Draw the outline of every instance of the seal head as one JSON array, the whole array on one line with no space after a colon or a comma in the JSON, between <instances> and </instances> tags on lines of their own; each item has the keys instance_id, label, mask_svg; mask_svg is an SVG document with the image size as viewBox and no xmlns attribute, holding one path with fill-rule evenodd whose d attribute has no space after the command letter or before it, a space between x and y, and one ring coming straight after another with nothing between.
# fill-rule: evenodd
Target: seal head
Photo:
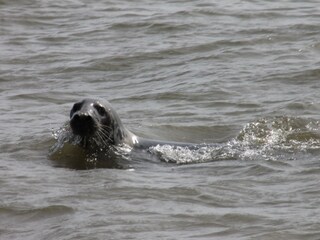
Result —
<instances>
[{"instance_id":1,"label":"seal head","mask_svg":"<svg viewBox=\"0 0 320 240\"><path fill-rule=\"evenodd\" d=\"M119 117L108 102L104 100L96 99L85 99L81 101L74 104L70 112L70 126L72 130L73 134L81 137L82 141L86 142L90 141L95 143L99 146L112 145L122 144L127 137L130 132L124 128Z\"/></svg>"}]
</instances>

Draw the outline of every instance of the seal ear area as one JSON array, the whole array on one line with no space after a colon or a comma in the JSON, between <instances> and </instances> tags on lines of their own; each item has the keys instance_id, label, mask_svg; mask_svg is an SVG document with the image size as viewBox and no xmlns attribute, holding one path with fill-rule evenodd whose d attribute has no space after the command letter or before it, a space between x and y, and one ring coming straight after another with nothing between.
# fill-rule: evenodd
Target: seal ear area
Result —
<instances>
[{"instance_id":1,"label":"seal ear area","mask_svg":"<svg viewBox=\"0 0 320 240\"><path fill-rule=\"evenodd\" d=\"M118 140L119 139L121 142L125 137L125 135L123 131L122 130L121 131L119 127L115 133Z\"/></svg>"}]
</instances>

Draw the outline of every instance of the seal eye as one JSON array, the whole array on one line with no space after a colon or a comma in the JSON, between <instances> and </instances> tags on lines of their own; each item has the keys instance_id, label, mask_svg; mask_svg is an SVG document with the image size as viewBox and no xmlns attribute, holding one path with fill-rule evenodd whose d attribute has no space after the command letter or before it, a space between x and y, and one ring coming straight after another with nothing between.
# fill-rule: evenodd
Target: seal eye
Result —
<instances>
[{"instance_id":1,"label":"seal eye","mask_svg":"<svg viewBox=\"0 0 320 240\"><path fill-rule=\"evenodd\" d=\"M103 116L107 113L106 112L105 108L100 105L96 105L94 106L99 114L99 115Z\"/></svg>"}]
</instances>

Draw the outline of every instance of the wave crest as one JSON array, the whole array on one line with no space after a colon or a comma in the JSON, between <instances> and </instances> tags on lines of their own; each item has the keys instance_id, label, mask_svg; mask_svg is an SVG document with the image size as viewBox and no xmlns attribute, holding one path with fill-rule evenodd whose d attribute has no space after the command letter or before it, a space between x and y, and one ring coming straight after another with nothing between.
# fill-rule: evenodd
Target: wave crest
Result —
<instances>
[{"instance_id":1,"label":"wave crest","mask_svg":"<svg viewBox=\"0 0 320 240\"><path fill-rule=\"evenodd\" d=\"M169 162L173 162L179 164L193 163L224 160L271 160L285 159L289 160L294 159L301 153L319 151L320 149L320 125L319 121L308 119L289 117L274 117L270 118L262 118L247 124L240 132L237 137L225 143L217 144L205 144L199 145L193 149L186 147L178 147L167 145L151 147L149 150L152 154L156 154L162 161Z\"/></svg>"}]
</instances>

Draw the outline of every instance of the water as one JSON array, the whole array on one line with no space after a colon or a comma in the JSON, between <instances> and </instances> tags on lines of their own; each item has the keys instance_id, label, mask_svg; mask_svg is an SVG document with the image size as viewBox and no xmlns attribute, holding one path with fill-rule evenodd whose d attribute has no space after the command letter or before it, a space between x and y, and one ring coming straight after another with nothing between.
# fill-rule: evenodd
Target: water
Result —
<instances>
[{"instance_id":1,"label":"water","mask_svg":"<svg viewBox=\"0 0 320 240\"><path fill-rule=\"evenodd\" d=\"M320 201L319 180L320 133L319 112L320 6L317 1L160 1L58 1L35 0L27 1L0 0L0 128L2 140L0 144L0 239L280 239L320 239ZM63 154L63 162L49 156L50 149L57 141L53 135L68 119L69 110L74 102L88 96L108 99L120 116L126 127L140 136L163 140L218 144L214 147L191 151L183 148L157 147L148 152L119 156L114 159L128 161L131 167L126 170L88 165L79 170L71 163L76 157Z\"/></svg>"}]
</instances>

